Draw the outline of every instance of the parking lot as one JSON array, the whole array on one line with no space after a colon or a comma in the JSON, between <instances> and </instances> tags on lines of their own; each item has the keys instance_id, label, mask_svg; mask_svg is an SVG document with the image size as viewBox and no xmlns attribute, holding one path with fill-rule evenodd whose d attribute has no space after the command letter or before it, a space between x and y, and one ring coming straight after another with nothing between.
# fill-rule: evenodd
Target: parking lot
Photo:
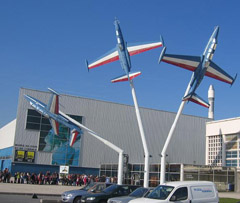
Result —
<instances>
[{"instance_id":1,"label":"parking lot","mask_svg":"<svg viewBox=\"0 0 240 203\"><path fill-rule=\"evenodd\" d=\"M80 187L78 186L73 186L53 185L42 185L22 184L4 183L0 183L0 195L12 195L7 198L10 198L16 198L13 195L25 195L28 199L36 201L35 202L42 202L40 201L42 198L45 201L41 201L44 202L59 202L61 193L65 191L72 190L80 189ZM240 199L240 195L239 193L231 192L221 192L220 194L219 192L219 197L223 197ZM35 193L39 201L33 199L32 197Z\"/></svg>"}]
</instances>

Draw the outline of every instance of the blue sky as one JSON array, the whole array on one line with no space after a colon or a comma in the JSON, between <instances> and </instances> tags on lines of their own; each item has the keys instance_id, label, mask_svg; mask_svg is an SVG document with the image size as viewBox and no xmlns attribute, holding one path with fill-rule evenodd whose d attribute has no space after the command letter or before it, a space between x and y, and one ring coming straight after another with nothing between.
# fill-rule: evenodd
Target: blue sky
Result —
<instances>
[{"instance_id":1,"label":"blue sky","mask_svg":"<svg viewBox=\"0 0 240 203\"><path fill-rule=\"evenodd\" d=\"M0 2L0 91L1 95L0 106L0 127L8 123L16 117L19 88L22 87L46 91L48 86L63 94L69 94L102 100L133 105L132 97L128 83L121 83L111 84L111 79L123 74L120 63L116 62L99 67L87 72L85 64L85 59L92 61L113 48L116 44L115 32L113 22L116 16L119 20L121 28L126 41L130 43L139 42L157 41L163 35L167 48L167 53L194 55L201 55L215 26L219 24L220 30L217 47L213 61L233 76L239 72L240 64L239 65L240 29L239 24L240 14L239 10L240 1L207 0L203 1L181 0L170 1L154 0L147 1L127 0L104 0L100 1L94 0L81 1L51 0L34 1L30 0L9 0ZM133 71L142 71L142 75L134 80L139 106L167 111L176 112L191 76L191 72L174 66L162 63L157 63L161 48L131 57ZM239 93L240 80L238 77L232 88L227 84L205 77L197 91L198 95L207 100L207 92L210 84L214 84L215 92L215 119L222 119L240 116ZM198 116L207 117L208 113L207 109L188 102L183 113Z\"/></svg>"}]
</instances>

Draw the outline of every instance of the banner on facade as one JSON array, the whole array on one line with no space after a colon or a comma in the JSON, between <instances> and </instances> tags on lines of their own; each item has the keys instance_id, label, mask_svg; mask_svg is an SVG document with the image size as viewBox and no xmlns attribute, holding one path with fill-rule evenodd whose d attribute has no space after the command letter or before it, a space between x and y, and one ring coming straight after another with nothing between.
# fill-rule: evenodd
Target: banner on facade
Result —
<instances>
[{"instance_id":1,"label":"banner on facade","mask_svg":"<svg viewBox=\"0 0 240 203\"><path fill-rule=\"evenodd\" d=\"M23 150L15 150L15 157L14 161L23 162L24 160L25 155L25 151Z\"/></svg>"},{"instance_id":2,"label":"banner on facade","mask_svg":"<svg viewBox=\"0 0 240 203\"><path fill-rule=\"evenodd\" d=\"M15 150L15 156L14 161L19 162L23 162L34 163L35 159L35 151L18 150L17 150Z\"/></svg>"},{"instance_id":3,"label":"banner on facade","mask_svg":"<svg viewBox=\"0 0 240 203\"><path fill-rule=\"evenodd\" d=\"M69 174L69 166L60 166L60 168L59 173L62 174Z\"/></svg>"}]
</instances>

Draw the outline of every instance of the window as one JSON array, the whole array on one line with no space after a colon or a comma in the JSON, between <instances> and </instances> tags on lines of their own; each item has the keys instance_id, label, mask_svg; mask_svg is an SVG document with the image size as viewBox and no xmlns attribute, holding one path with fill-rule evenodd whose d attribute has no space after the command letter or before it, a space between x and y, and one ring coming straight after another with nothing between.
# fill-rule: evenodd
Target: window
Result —
<instances>
[{"instance_id":1,"label":"window","mask_svg":"<svg viewBox=\"0 0 240 203\"><path fill-rule=\"evenodd\" d=\"M209 143L208 152L208 160L207 160L209 164L214 166L215 165L221 165L222 161L222 155L221 157L222 151L222 136L220 135L216 135L218 136L211 136L207 138L210 144Z\"/></svg>"},{"instance_id":2,"label":"window","mask_svg":"<svg viewBox=\"0 0 240 203\"><path fill-rule=\"evenodd\" d=\"M148 190L147 188L138 188L132 192L129 196L134 197L143 197L144 195Z\"/></svg>"},{"instance_id":3,"label":"window","mask_svg":"<svg viewBox=\"0 0 240 203\"><path fill-rule=\"evenodd\" d=\"M188 192L187 187L184 187L177 189L172 196L171 199L175 196L176 197L172 200L177 201L186 200L188 197Z\"/></svg>"},{"instance_id":4,"label":"window","mask_svg":"<svg viewBox=\"0 0 240 203\"><path fill-rule=\"evenodd\" d=\"M39 131L40 129L40 124L31 123L27 123L26 125L26 129L37 130Z\"/></svg>"},{"instance_id":5,"label":"window","mask_svg":"<svg viewBox=\"0 0 240 203\"><path fill-rule=\"evenodd\" d=\"M120 196L125 196L129 194L129 190L128 186L124 186L126 187L120 187L118 190L117 194L122 195Z\"/></svg>"},{"instance_id":6,"label":"window","mask_svg":"<svg viewBox=\"0 0 240 203\"><path fill-rule=\"evenodd\" d=\"M174 188L175 187L167 186L160 185L154 189L150 194L146 196L147 198L154 199L165 200L169 195Z\"/></svg>"},{"instance_id":7,"label":"window","mask_svg":"<svg viewBox=\"0 0 240 203\"><path fill-rule=\"evenodd\" d=\"M237 151L227 151L226 154L226 158L237 158Z\"/></svg>"},{"instance_id":8,"label":"window","mask_svg":"<svg viewBox=\"0 0 240 203\"><path fill-rule=\"evenodd\" d=\"M227 135L226 137L226 141L228 141L235 142L237 139L237 135Z\"/></svg>"},{"instance_id":9,"label":"window","mask_svg":"<svg viewBox=\"0 0 240 203\"><path fill-rule=\"evenodd\" d=\"M159 170L159 164L152 164L154 165L150 165L150 172L158 172Z\"/></svg>"},{"instance_id":10,"label":"window","mask_svg":"<svg viewBox=\"0 0 240 203\"><path fill-rule=\"evenodd\" d=\"M133 171L141 171L141 165L140 164L138 165L134 164L133 167Z\"/></svg>"},{"instance_id":11,"label":"window","mask_svg":"<svg viewBox=\"0 0 240 203\"><path fill-rule=\"evenodd\" d=\"M226 160L226 166L230 166L237 167L237 160Z\"/></svg>"},{"instance_id":12,"label":"window","mask_svg":"<svg viewBox=\"0 0 240 203\"><path fill-rule=\"evenodd\" d=\"M226 145L226 150L230 150L233 149L234 150L235 149L236 151L237 147L237 142L228 142Z\"/></svg>"}]
</instances>

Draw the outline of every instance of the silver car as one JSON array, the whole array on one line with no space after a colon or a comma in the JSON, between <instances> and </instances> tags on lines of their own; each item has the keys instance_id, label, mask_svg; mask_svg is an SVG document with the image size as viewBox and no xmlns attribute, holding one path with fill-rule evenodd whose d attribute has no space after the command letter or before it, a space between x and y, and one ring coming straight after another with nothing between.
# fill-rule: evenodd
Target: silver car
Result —
<instances>
[{"instance_id":1,"label":"silver car","mask_svg":"<svg viewBox=\"0 0 240 203\"><path fill-rule=\"evenodd\" d=\"M63 193L62 194L61 196L62 202L73 203L80 203L82 195L84 195L88 193L97 193L102 191L103 190L107 187L111 185L110 183L101 183L97 182L95 183L91 183L82 188L83 189L73 190L67 191Z\"/></svg>"},{"instance_id":2,"label":"silver car","mask_svg":"<svg viewBox=\"0 0 240 203\"><path fill-rule=\"evenodd\" d=\"M144 197L150 193L153 189L154 188L145 188L142 187L138 188L128 195L129 196L117 197L108 199L107 203L127 203L131 200L135 199L136 198Z\"/></svg>"}]
</instances>

